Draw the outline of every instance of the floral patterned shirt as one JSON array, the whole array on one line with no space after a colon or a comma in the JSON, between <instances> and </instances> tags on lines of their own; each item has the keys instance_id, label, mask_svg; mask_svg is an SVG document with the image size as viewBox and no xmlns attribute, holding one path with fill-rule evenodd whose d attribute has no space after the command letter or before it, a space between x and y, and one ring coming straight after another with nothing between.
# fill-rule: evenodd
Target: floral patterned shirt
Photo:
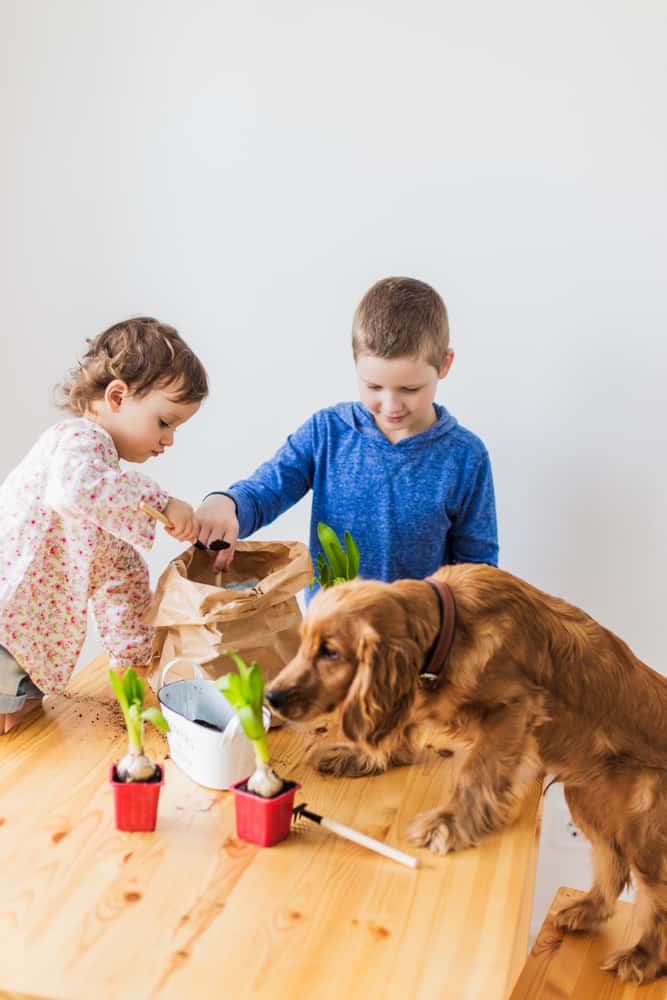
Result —
<instances>
[{"instance_id":1,"label":"floral patterned shirt","mask_svg":"<svg viewBox=\"0 0 667 1000\"><path fill-rule=\"evenodd\" d=\"M113 440L106 430L86 418L64 420L47 430L0 487L0 644L6 648L42 691L54 693L63 690L76 664L86 635L87 607L90 599L103 648L117 667L148 662L154 630L141 620L150 596L148 568L134 546L151 547L156 529L153 520L137 508L142 499L162 511L170 498L157 484L137 471L123 471Z\"/></svg>"}]
</instances>

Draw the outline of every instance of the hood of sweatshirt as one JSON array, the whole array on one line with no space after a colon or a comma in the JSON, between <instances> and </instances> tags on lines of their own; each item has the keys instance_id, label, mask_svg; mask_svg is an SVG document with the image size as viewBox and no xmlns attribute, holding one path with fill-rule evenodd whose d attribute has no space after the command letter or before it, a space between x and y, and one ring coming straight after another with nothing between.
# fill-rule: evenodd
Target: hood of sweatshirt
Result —
<instances>
[{"instance_id":1,"label":"hood of sweatshirt","mask_svg":"<svg viewBox=\"0 0 667 1000\"><path fill-rule=\"evenodd\" d=\"M377 426L373 417L369 410L359 402L340 403L332 408L342 421L359 433L378 446L394 450L399 449L428 447L431 443L454 430L458 425L458 420L439 404L433 403L437 418L433 425L421 433L402 439L395 443L390 442Z\"/></svg>"}]
</instances>

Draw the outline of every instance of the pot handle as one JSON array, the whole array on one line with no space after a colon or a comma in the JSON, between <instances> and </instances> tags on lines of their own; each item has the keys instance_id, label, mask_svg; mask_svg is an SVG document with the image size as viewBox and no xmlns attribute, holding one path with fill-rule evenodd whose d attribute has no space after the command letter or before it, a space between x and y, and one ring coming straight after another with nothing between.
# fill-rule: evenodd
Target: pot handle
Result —
<instances>
[{"instance_id":1,"label":"pot handle","mask_svg":"<svg viewBox=\"0 0 667 1000\"><path fill-rule=\"evenodd\" d=\"M165 684L165 679L167 674L173 666L180 662L189 662L193 669L194 675L197 679L204 679L204 674L200 666L191 659L191 658L183 656L178 656L165 665L162 671L159 688L162 688Z\"/></svg>"}]
</instances>

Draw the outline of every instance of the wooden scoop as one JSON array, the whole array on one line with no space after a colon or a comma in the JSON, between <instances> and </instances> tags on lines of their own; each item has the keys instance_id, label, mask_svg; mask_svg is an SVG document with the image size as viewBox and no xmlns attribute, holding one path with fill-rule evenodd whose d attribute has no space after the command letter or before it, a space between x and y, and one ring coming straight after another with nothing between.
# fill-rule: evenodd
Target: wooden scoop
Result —
<instances>
[{"instance_id":1,"label":"wooden scoop","mask_svg":"<svg viewBox=\"0 0 667 1000\"><path fill-rule=\"evenodd\" d=\"M156 520L162 523L167 527L173 528L173 524L165 514L143 501L139 503L139 509L146 514ZM208 547L198 540L194 542L195 547L201 550L221 551L230 547L230 543L222 539L217 539L210 543Z\"/></svg>"}]
</instances>

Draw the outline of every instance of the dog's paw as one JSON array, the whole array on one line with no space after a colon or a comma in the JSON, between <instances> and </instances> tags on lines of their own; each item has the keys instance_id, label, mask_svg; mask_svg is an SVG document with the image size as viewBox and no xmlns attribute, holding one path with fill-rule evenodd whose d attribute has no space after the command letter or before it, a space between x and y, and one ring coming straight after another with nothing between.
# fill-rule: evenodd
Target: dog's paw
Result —
<instances>
[{"instance_id":1,"label":"dog's paw","mask_svg":"<svg viewBox=\"0 0 667 1000\"><path fill-rule=\"evenodd\" d=\"M611 911L607 910L601 900L597 900L588 895L580 900L564 907L554 915L553 920L555 926L567 931L581 931L593 929L611 916Z\"/></svg>"},{"instance_id":2,"label":"dog's paw","mask_svg":"<svg viewBox=\"0 0 667 1000\"><path fill-rule=\"evenodd\" d=\"M666 967L664 963L648 953L642 946L636 945L635 947L612 954L602 964L601 969L615 973L620 980L639 983L650 982L665 972Z\"/></svg>"},{"instance_id":3,"label":"dog's paw","mask_svg":"<svg viewBox=\"0 0 667 1000\"><path fill-rule=\"evenodd\" d=\"M309 763L319 772L327 775L352 777L380 773L381 768L351 745L342 743L314 747L309 756Z\"/></svg>"},{"instance_id":4,"label":"dog's paw","mask_svg":"<svg viewBox=\"0 0 667 1000\"><path fill-rule=\"evenodd\" d=\"M440 809L435 809L428 812L418 814L410 824L407 830L407 836L410 841L418 846L428 847L432 853L441 855L475 845L470 838L464 838L458 829L453 815Z\"/></svg>"},{"instance_id":5,"label":"dog's paw","mask_svg":"<svg viewBox=\"0 0 667 1000\"><path fill-rule=\"evenodd\" d=\"M449 840L448 831L445 820L446 814L437 809L430 812L418 814L410 823L406 832L408 840L415 845L422 847L428 847L436 853L443 854L447 853L449 849Z\"/></svg>"}]
</instances>

